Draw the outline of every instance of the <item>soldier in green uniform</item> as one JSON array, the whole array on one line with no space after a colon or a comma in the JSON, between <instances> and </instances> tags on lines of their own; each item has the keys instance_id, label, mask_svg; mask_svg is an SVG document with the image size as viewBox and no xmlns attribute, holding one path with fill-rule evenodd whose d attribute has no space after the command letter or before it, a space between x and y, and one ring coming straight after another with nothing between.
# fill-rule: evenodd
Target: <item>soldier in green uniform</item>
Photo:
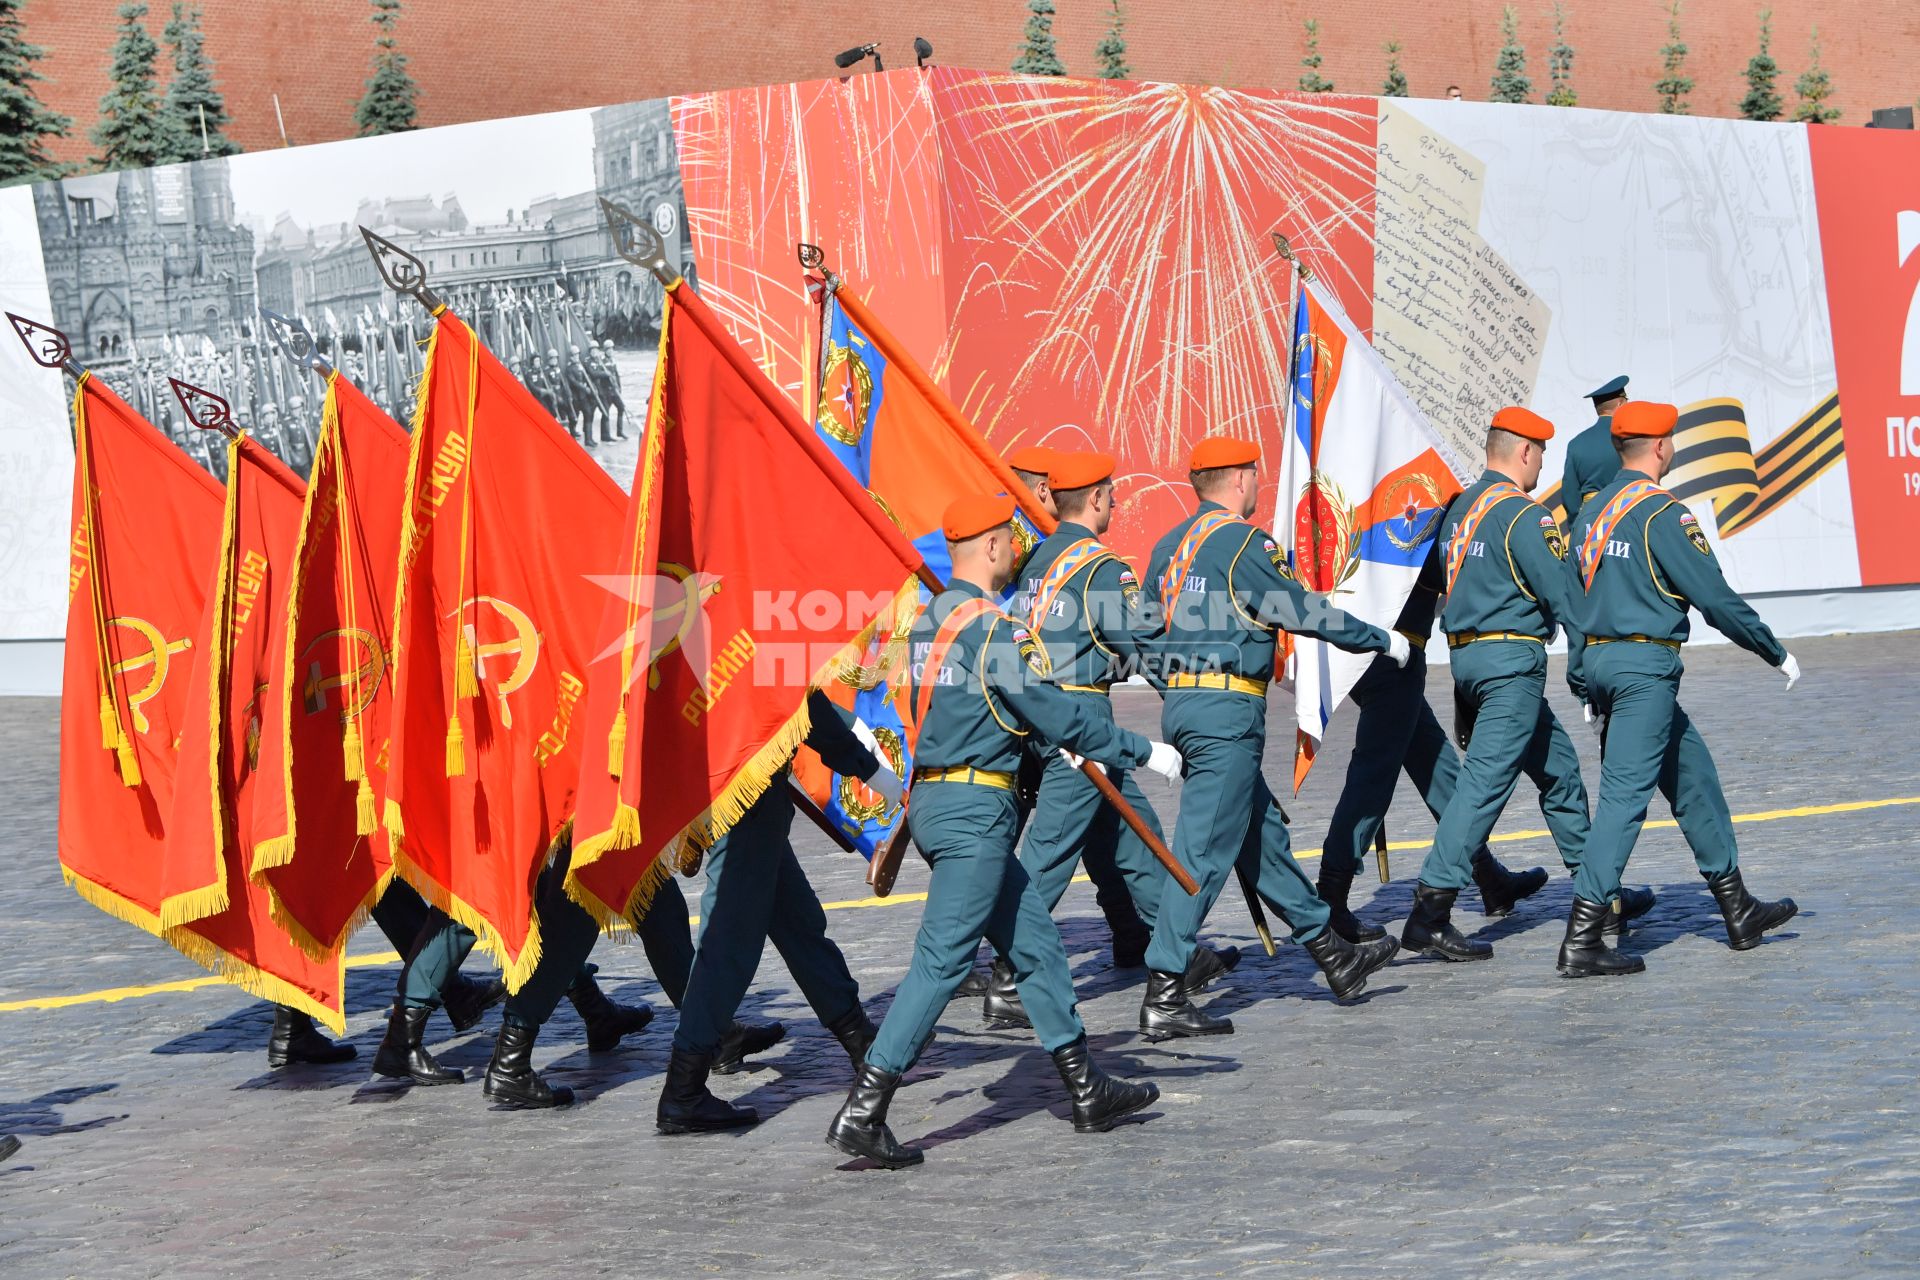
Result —
<instances>
[{"instance_id":1,"label":"soldier in green uniform","mask_svg":"<svg viewBox=\"0 0 1920 1280\"><path fill-rule=\"evenodd\" d=\"M858 1067L876 1031L861 1005L859 989L840 950L827 935L824 909L793 852L789 834L794 811L791 787L783 770L707 855L701 936L690 974L657 1113L657 1127L664 1133L681 1133L737 1128L757 1123L757 1112L719 1100L705 1085L708 1073L755 973L766 942L771 939L811 1007ZM817 689L808 695L809 728L805 741L835 773L861 779L892 806L901 800L902 783L855 735L847 714Z\"/></svg>"},{"instance_id":2,"label":"soldier in green uniform","mask_svg":"<svg viewBox=\"0 0 1920 1280\"><path fill-rule=\"evenodd\" d=\"M1565 545L1559 526L1528 494L1537 483L1553 424L1516 405L1493 414L1486 447L1487 471L1449 505L1433 555L1443 558L1447 599L1441 620L1450 648L1456 699L1468 736L1459 781L1437 827L1434 843L1423 864L1402 943L1409 949L1455 962L1491 957L1491 944L1464 936L1451 922L1452 903L1470 878L1470 853L1483 846L1523 771L1540 787L1540 807L1567 866L1576 867L1588 828L1587 796L1572 743L1545 701L1546 647L1557 624L1567 629L1569 682L1582 695L1580 637L1571 619L1574 584L1564 565Z\"/></svg>"},{"instance_id":3,"label":"soldier in green uniform","mask_svg":"<svg viewBox=\"0 0 1920 1280\"><path fill-rule=\"evenodd\" d=\"M1793 900L1756 901L1744 886L1730 814L1709 750L1677 699L1691 605L1728 638L1783 671L1789 690L1800 676L1798 663L1747 603L1728 586L1697 518L1657 483L1672 465L1675 406L1631 401L1615 408L1609 428L1620 452L1621 473L1586 505L1572 532L1584 597L1579 601L1581 625L1589 640L1586 673L1593 710L1605 718L1598 806L1575 879L1575 899L1557 965L1568 977L1641 972L1645 961L1608 947L1602 933L1609 901L1617 890L1655 787L1664 794L1720 909L1732 947L1745 951L1797 912Z\"/></svg>"},{"instance_id":4,"label":"soldier in green uniform","mask_svg":"<svg viewBox=\"0 0 1920 1280\"><path fill-rule=\"evenodd\" d=\"M1087 705L1095 715L1111 720L1110 684L1148 666L1161 626L1144 602L1133 570L1098 541L1113 518L1115 459L1099 452L1057 454L1048 480L1060 525L1027 559L1020 608L1046 654L1050 681ZM1156 915L1166 871L1080 769L1047 744L1035 744L1045 754L1044 771L1020 859L1047 909L1055 910L1081 860L1115 865L1145 933ZM989 1027L1026 1026L1008 965L997 960L984 1011ZM1197 992L1238 963L1238 949L1218 950L1196 947L1186 978L1188 992ZM1129 773L1109 771L1124 797L1157 836L1162 832L1155 811Z\"/></svg>"},{"instance_id":5,"label":"soldier in green uniform","mask_svg":"<svg viewBox=\"0 0 1920 1280\"><path fill-rule=\"evenodd\" d=\"M1046 684L1036 666L1040 652L1029 634L994 604L1014 571L1011 497L979 495L954 501L942 522L954 565L949 587L923 614L912 633L915 776L908 811L909 832L931 867L927 903L910 968L827 1135L830 1145L894 1169L921 1162L923 1154L898 1143L884 1121L893 1094L925 1043L983 936L1011 961L1024 1003L1072 1098L1073 1122L1077 1131L1102 1131L1158 1098L1157 1088L1113 1080L1092 1064L1058 930L1014 855L1019 820L1012 782L1027 733L1105 764L1131 768L1144 763L1169 776L1178 771L1178 752L1120 728L1081 699Z\"/></svg>"},{"instance_id":6,"label":"soldier in green uniform","mask_svg":"<svg viewBox=\"0 0 1920 1280\"><path fill-rule=\"evenodd\" d=\"M1426 649L1445 582L1437 558L1430 555L1393 628L1408 640L1413 652L1404 668L1385 655L1376 657L1347 695L1359 710L1354 725L1354 747L1323 846L1316 889L1330 910L1330 926L1352 943L1384 937L1383 929L1360 922L1347 905L1352 883L1384 823L1400 773L1404 771L1437 821L1454 795L1459 773L1458 756L1426 698ZM1471 869L1487 917L1502 917L1546 884L1548 874L1540 867L1517 873L1502 865L1484 843L1472 854Z\"/></svg>"},{"instance_id":7,"label":"soldier in green uniform","mask_svg":"<svg viewBox=\"0 0 1920 1280\"><path fill-rule=\"evenodd\" d=\"M1256 506L1258 446L1217 436L1194 446L1188 471L1200 508L1158 541L1147 572L1165 621L1163 730L1187 762L1173 852L1201 885L1197 896L1169 893L1162 897L1147 958L1149 976L1139 1026L1149 1039L1231 1033L1231 1021L1211 1016L1193 1004L1185 984L1200 927L1236 861L1320 967L1337 999L1359 995L1369 973L1389 960L1398 947L1389 937L1355 945L1327 926L1329 911L1292 855L1284 818L1260 771L1266 732L1266 690L1274 665L1276 636L1281 629L1312 635L1352 652L1384 652L1403 665L1411 653L1406 638L1351 617L1298 585L1273 539L1247 520Z\"/></svg>"},{"instance_id":8,"label":"soldier in green uniform","mask_svg":"<svg viewBox=\"0 0 1920 1280\"><path fill-rule=\"evenodd\" d=\"M1614 478L1619 469L1619 461L1609 429L1609 418L1615 407L1627 401L1628 376L1619 375L1587 394L1596 411L1596 421L1570 441L1564 462L1561 497L1570 527L1586 501Z\"/></svg>"}]
</instances>

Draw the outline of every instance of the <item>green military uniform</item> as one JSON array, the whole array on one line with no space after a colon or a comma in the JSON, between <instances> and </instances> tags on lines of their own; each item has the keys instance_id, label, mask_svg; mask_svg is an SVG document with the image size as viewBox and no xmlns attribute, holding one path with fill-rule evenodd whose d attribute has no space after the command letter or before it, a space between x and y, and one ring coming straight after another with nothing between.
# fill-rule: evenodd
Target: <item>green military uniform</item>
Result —
<instances>
[{"instance_id":1,"label":"green military uniform","mask_svg":"<svg viewBox=\"0 0 1920 1280\"><path fill-rule=\"evenodd\" d=\"M675 1049L699 1055L715 1054L755 973L766 942L772 941L802 992L824 1025L834 1027L859 1009L859 990L839 949L827 935L824 911L793 850L789 834L794 812L791 790L783 771L707 855L701 934L674 1038ZM835 773L865 779L881 767L871 751L854 735L842 711L817 690L809 695L810 728L805 741Z\"/></svg>"},{"instance_id":2,"label":"green military uniform","mask_svg":"<svg viewBox=\"0 0 1920 1280\"><path fill-rule=\"evenodd\" d=\"M1084 1037L1060 934L1013 853L1019 819L1012 784L1027 726L1051 742L1103 763L1131 767L1144 763L1151 752L1147 739L1115 725L1091 700L1064 693L1040 680L1029 655L1039 653L1026 630L995 608L962 626L937 670L918 670L919 681L935 681L918 737L908 819L910 835L931 868L927 902L910 967L867 1055L867 1067L896 1077L911 1067L984 936L1011 963L1024 1007L1043 1046L1055 1052ZM986 598L978 587L958 580L918 620L912 639L915 668L924 665L940 623L965 600Z\"/></svg>"},{"instance_id":3,"label":"green military uniform","mask_svg":"<svg viewBox=\"0 0 1920 1280\"><path fill-rule=\"evenodd\" d=\"M1159 630L1158 620L1142 602L1139 585L1130 567L1102 545L1089 528L1065 520L1028 558L1020 601L1032 632L1045 652L1050 681L1086 706L1090 715L1112 722L1111 682L1127 675L1148 651ZM1150 929L1157 912L1165 870L1086 776L1045 743L1044 771L1020 858L1040 898L1050 911L1058 905L1080 860L1113 864L1124 877L1125 890ZM1162 834L1157 815L1131 774L1117 769L1108 775L1154 834ZM1044 606L1045 616L1034 615L1036 600Z\"/></svg>"},{"instance_id":4,"label":"green military uniform","mask_svg":"<svg viewBox=\"0 0 1920 1280\"><path fill-rule=\"evenodd\" d=\"M1332 607L1298 585L1274 541L1254 524L1227 516L1220 504L1203 501L1193 516L1175 526L1152 550L1148 575L1166 604L1163 654L1183 670L1168 673L1162 730L1185 759L1184 785L1172 851L1199 883L1199 894L1168 893L1161 902L1147 959L1155 974L1182 974L1193 954L1198 932L1236 861L1248 872L1261 897L1286 919L1296 940L1309 943L1325 932L1329 911L1291 854L1284 817L1260 770L1266 735L1266 686L1274 667L1276 633L1281 629L1311 635L1350 651L1387 652L1388 633ZM1184 565L1176 562L1190 530L1203 519L1211 526Z\"/></svg>"},{"instance_id":5,"label":"green military uniform","mask_svg":"<svg viewBox=\"0 0 1920 1280\"><path fill-rule=\"evenodd\" d=\"M1611 417L1602 415L1594 423L1570 440L1564 462L1561 497L1570 526L1587 500L1612 481L1619 471L1619 462L1610 430Z\"/></svg>"},{"instance_id":6,"label":"green military uniform","mask_svg":"<svg viewBox=\"0 0 1920 1280\"><path fill-rule=\"evenodd\" d=\"M1404 668L1385 655L1376 657L1347 695L1359 710L1354 723L1354 747L1324 842L1317 888L1332 912L1334 926L1351 938L1379 936L1374 928L1360 925L1345 907L1351 883L1376 839L1390 807L1399 775L1404 772L1436 820L1442 816L1456 789L1461 766L1454 747L1427 700L1425 644L1430 636L1445 585L1439 557L1430 555L1393 628L1409 641L1412 651ZM1473 852L1472 865L1487 914L1500 914L1545 883L1544 872L1513 873L1502 867L1484 844Z\"/></svg>"},{"instance_id":7,"label":"green military uniform","mask_svg":"<svg viewBox=\"0 0 1920 1280\"><path fill-rule=\"evenodd\" d=\"M1471 853L1483 845L1523 771L1540 787L1540 808L1567 866L1577 866L1589 830L1587 797L1573 744L1545 701L1546 646L1557 622L1569 632L1569 681L1578 697L1584 694L1580 637L1572 620L1574 582L1564 563L1565 544L1557 523L1508 477L1490 469L1449 506L1434 553L1458 565L1440 622L1448 636L1457 697L1473 723L1459 782L1439 822L1433 845L1421 868L1420 883L1431 888L1457 891L1468 883ZM1462 526L1476 510L1480 519L1470 530Z\"/></svg>"},{"instance_id":8,"label":"green military uniform","mask_svg":"<svg viewBox=\"0 0 1920 1280\"><path fill-rule=\"evenodd\" d=\"M1738 852L1730 814L1708 747L1676 699L1683 667L1680 645L1689 636L1689 605L1731 640L1778 667L1787 659L1785 648L1750 606L1728 586L1698 521L1684 506L1640 472L1625 469L1586 506L1573 528L1573 543L1591 580L1580 606L1581 626L1590 637L1586 671L1592 705L1607 718L1598 804L1574 883L1577 897L1600 904L1617 894L1654 787L1663 792L1704 876L1712 878L1735 870ZM1631 484L1652 492L1613 521L1610 507ZM1589 549L1596 524L1603 526Z\"/></svg>"}]
</instances>

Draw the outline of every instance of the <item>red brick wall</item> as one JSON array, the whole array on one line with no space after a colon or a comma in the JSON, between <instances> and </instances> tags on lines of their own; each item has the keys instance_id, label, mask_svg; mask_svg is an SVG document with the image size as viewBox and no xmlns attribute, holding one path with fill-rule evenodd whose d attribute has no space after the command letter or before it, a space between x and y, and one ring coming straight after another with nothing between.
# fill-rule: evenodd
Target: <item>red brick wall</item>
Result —
<instances>
[{"instance_id":1,"label":"red brick wall","mask_svg":"<svg viewBox=\"0 0 1920 1280\"><path fill-rule=\"evenodd\" d=\"M831 54L852 44L880 38L890 66L911 65L911 38L924 34L946 64L1001 69L1016 53L1025 16L1024 0L950 0L918 5L850 0L409 0L398 35L422 90L422 124L433 125L603 104L707 89L832 75ZM1397 36L1414 94L1438 98L1451 81L1470 98L1485 97L1499 40L1500 0L1318 0L1305 4L1248 0L1126 0L1130 60L1137 78L1293 88L1300 71L1302 18L1320 18L1325 75L1344 91L1376 92L1384 76L1383 40ZM235 122L231 133L249 150L278 145L272 95L278 92L290 139L301 144L348 136L373 49L366 0L200 0L217 73ZM1818 21L1844 124L1865 124L1872 107L1913 103L1919 92L1920 5L1910 0L1773 0L1776 60L1784 67L1778 87L1791 106L1793 79L1806 64L1809 28ZM1581 106L1653 110L1666 18L1660 0L1567 0ZM85 159L106 77L117 0L28 0L24 12L29 39L47 49L44 92L51 105L75 119L75 136L57 150L64 159ZM1745 88L1741 73L1754 48L1760 0L1690 0L1682 14L1696 115L1732 115ZM1056 39L1070 74L1091 74L1108 11L1106 0L1057 0ZM1547 0L1523 0L1521 32L1538 101L1545 91L1551 5ZM148 27L157 39L171 0L154 0Z\"/></svg>"}]
</instances>

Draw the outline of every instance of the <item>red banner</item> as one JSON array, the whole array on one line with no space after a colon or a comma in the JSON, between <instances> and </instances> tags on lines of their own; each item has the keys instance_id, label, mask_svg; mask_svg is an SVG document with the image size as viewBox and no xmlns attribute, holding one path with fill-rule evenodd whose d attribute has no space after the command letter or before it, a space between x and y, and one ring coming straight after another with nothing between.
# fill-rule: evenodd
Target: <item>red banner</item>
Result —
<instances>
[{"instance_id":1,"label":"red banner","mask_svg":"<svg viewBox=\"0 0 1920 1280\"><path fill-rule=\"evenodd\" d=\"M572 813L582 762L578 716L606 595L587 576L600 556L612 563L626 495L456 316L443 311L429 349L422 400L411 441L393 637L394 686L385 811L396 867L423 895L476 932L495 950L510 989L519 989L540 958L539 926L532 907L533 882Z\"/></svg>"},{"instance_id":2,"label":"red banner","mask_svg":"<svg viewBox=\"0 0 1920 1280\"><path fill-rule=\"evenodd\" d=\"M262 737L259 770L281 785L262 788L253 805L254 876L263 879L273 899L275 917L310 954L322 956L340 948L379 896L392 867L385 832L379 825L377 799L385 789L392 683L388 671L401 519L406 500L407 433L338 371L328 376L321 428L291 574L284 658L287 676L277 685L280 733Z\"/></svg>"},{"instance_id":3,"label":"red banner","mask_svg":"<svg viewBox=\"0 0 1920 1280\"><path fill-rule=\"evenodd\" d=\"M1841 415L1862 585L1920 582L1920 542L1912 535L1920 520L1920 134L1813 127L1808 130L1829 312L1838 377Z\"/></svg>"},{"instance_id":4,"label":"red banner","mask_svg":"<svg viewBox=\"0 0 1920 1280\"><path fill-rule=\"evenodd\" d=\"M609 608L581 727L585 754L569 893L607 925L644 906L682 848L697 851L726 830L780 774L807 732L806 692L859 660L878 622L917 600L918 554L683 281L670 287L644 448L622 537L625 601Z\"/></svg>"},{"instance_id":5,"label":"red banner","mask_svg":"<svg viewBox=\"0 0 1920 1280\"><path fill-rule=\"evenodd\" d=\"M158 935L162 896L162 859L177 770L178 741L187 719L189 676L221 531L222 487L96 377L82 376L72 406L76 454L61 724L58 848L63 875L83 898L119 918Z\"/></svg>"}]
</instances>

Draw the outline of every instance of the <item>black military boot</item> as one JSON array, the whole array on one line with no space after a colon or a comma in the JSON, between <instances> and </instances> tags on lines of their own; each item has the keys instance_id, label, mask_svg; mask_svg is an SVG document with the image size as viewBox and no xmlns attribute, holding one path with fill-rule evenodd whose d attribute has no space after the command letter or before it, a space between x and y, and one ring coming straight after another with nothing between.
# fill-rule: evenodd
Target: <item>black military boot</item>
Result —
<instances>
[{"instance_id":1,"label":"black military boot","mask_svg":"<svg viewBox=\"0 0 1920 1280\"><path fill-rule=\"evenodd\" d=\"M1031 1023L1024 1009L1010 963L996 958L992 968L989 986L983 1005L983 1017L987 1028L995 1030L1030 1029Z\"/></svg>"},{"instance_id":2,"label":"black military boot","mask_svg":"<svg viewBox=\"0 0 1920 1280\"><path fill-rule=\"evenodd\" d=\"M1150 970L1139 1020L1140 1033L1151 1042L1176 1038L1231 1034L1234 1029L1230 1019L1213 1017L1192 1003L1182 984L1183 975Z\"/></svg>"},{"instance_id":3,"label":"black military boot","mask_svg":"<svg viewBox=\"0 0 1920 1280\"><path fill-rule=\"evenodd\" d=\"M1736 867L1722 874L1707 878L1707 884L1722 912L1731 946L1736 950L1751 949L1759 944L1765 932L1784 923L1797 913L1797 905L1790 897L1770 902L1754 899L1745 887L1740 870Z\"/></svg>"},{"instance_id":4,"label":"black military boot","mask_svg":"<svg viewBox=\"0 0 1920 1280\"><path fill-rule=\"evenodd\" d=\"M1348 907L1348 899L1356 870L1350 866L1343 869L1334 867L1329 859L1323 855L1316 888L1318 895L1330 908L1329 927L1350 943L1375 940L1387 936L1383 928L1361 923Z\"/></svg>"},{"instance_id":5,"label":"black military boot","mask_svg":"<svg viewBox=\"0 0 1920 1280\"><path fill-rule=\"evenodd\" d=\"M1390 937L1357 944L1349 943L1329 927L1304 945L1327 978L1329 987L1336 998L1346 1000L1363 992L1368 974L1387 963L1399 949L1399 943Z\"/></svg>"},{"instance_id":6,"label":"black military boot","mask_svg":"<svg viewBox=\"0 0 1920 1280\"><path fill-rule=\"evenodd\" d=\"M1238 947L1232 946L1216 950L1203 944L1197 944L1181 977L1182 990L1190 997L1198 995L1215 981L1233 970L1242 958Z\"/></svg>"},{"instance_id":7,"label":"black military boot","mask_svg":"<svg viewBox=\"0 0 1920 1280\"><path fill-rule=\"evenodd\" d=\"M869 1064L864 1064L856 1070L856 1078L846 1101L831 1122L826 1139L828 1144L851 1156L869 1159L888 1169L901 1169L922 1163L925 1157L921 1151L901 1145L887 1127L886 1118L892 1097L901 1082L901 1075L883 1071Z\"/></svg>"},{"instance_id":8,"label":"black military boot","mask_svg":"<svg viewBox=\"0 0 1920 1280\"><path fill-rule=\"evenodd\" d=\"M1073 1125L1076 1132L1104 1132L1111 1129L1118 1120L1149 1105L1159 1097L1158 1087L1151 1083L1135 1084L1107 1076L1092 1062L1086 1037L1083 1033L1076 1041L1051 1052L1055 1064L1071 1096Z\"/></svg>"},{"instance_id":9,"label":"black military boot","mask_svg":"<svg viewBox=\"0 0 1920 1280\"><path fill-rule=\"evenodd\" d=\"M1480 893L1485 916L1496 918L1508 916L1518 902L1536 893L1548 883L1548 872L1543 868L1533 868L1523 872L1515 872L1501 864L1483 845L1471 858L1472 878Z\"/></svg>"},{"instance_id":10,"label":"black military boot","mask_svg":"<svg viewBox=\"0 0 1920 1280\"><path fill-rule=\"evenodd\" d=\"M846 1051L856 1069L864 1064L866 1054L877 1035L878 1030L858 1003L848 1013L825 1025Z\"/></svg>"},{"instance_id":11,"label":"black military boot","mask_svg":"<svg viewBox=\"0 0 1920 1280\"><path fill-rule=\"evenodd\" d=\"M952 999L982 998L990 991L991 981L989 970L974 966L956 988Z\"/></svg>"},{"instance_id":12,"label":"black military boot","mask_svg":"<svg viewBox=\"0 0 1920 1280\"><path fill-rule=\"evenodd\" d=\"M654 1011L647 1005L631 1006L617 1003L606 996L590 973L582 972L568 989L567 996L580 1017L587 1031L587 1046L590 1052L607 1052L618 1047L624 1036L642 1031L653 1019Z\"/></svg>"},{"instance_id":13,"label":"black military boot","mask_svg":"<svg viewBox=\"0 0 1920 1280\"><path fill-rule=\"evenodd\" d=\"M1408 950L1455 962L1491 958L1493 951L1491 944L1464 936L1450 921L1451 909L1459 891L1432 887L1422 882L1416 885L1412 914L1404 927L1401 942Z\"/></svg>"},{"instance_id":14,"label":"black military boot","mask_svg":"<svg viewBox=\"0 0 1920 1280\"><path fill-rule=\"evenodd\" d=\"M351 1044L332 1041L320 1033L310 1016L283 1006L277 1006L268 1048L269 1068L280 1068L297 1063L324 1065L349 1061L357 1056L357 1049Z\"/></svg>"},{"instance_id":15,"label":"black military boot","mask_svg":"<svg viewBox=\"0 0 1920 1280\"><path fill-rule=\"evenodd\" d=\"M706 1084L713 1059L711 1055L696 1054L674 1047L671 1052L665 1080L656 1113L656 1126L662 1133L673 1134L718 1131L753 1126L760 1120L753 1108L734 1106L711 1093Z\"/></svg>"},{"instance_id":16,"label":"black military boot","mask_svg":"<svg viewBox=\"0 0 1920 1280\"><path fill-rule=\"evenodd\" d=\"M786 1033L784 1025L778 1022L759 1024L746 1024L735 1021L723 1036L711 1068L713 1074L732 1074L742 1070L745 1057L766 1051L782 1041Z\"/></svg>"},{"instance_id":17,"label":"black military boot","mask_svg":"<svg viewBox=\"0 0 1920 1280\"><path fill-rule=\"evenodd\" d=\"M483 1095L505 1105L527 1108L545 1108L568 1105L574 1101L573 1091L566 1087L551 1088L531 1066L531 1051L539 1029L509 1020L504 1020L483 1083Z\"/></svg>"},{"instance_id":18,"label":"black military boot","mask_svg":"<svg viewBox=\"0 0 1920 1280\"><path fill-rule=\"evenodd\" d=\"M1573 901L1566 934L1558 954L1557 967L1562 974L1571 977L1623 975L1642 972L1645 968L1644 960L1637 956L1626 955L1607 945L1603 930L1608 916L1613 914L1611 905L1595 903L1576 896Z\"/></svg>"},{"instance_id":19,"label":"black military boot","mask_svg":"<svg viewBox=\"0 0 1920 1280\"><path fill-rule=\"evenodd\" d=\"M482 1020L485 1011L501 1001L507 994L504 982L498 977L487 979L472 979L456 972L443 987L441 994L444 1009L457 1034L470 1030Z\"/></svg>"},{"instance_id":20,"label":"black military boot","mask_svg":"<svg viewBox=\"0 0 1920 1280\"><path fill-rule=\"evenodd\" d=\"M465 1078L463 1070L442 1067L423 1046L424 1030L433 1010L398 1002L391 1011L387 1029L373 1060L372 1069L375 1074L392 1078L405 1078L424 1086L464 1083Z\"/></svg>"},{"instance_id":21,"label":"black military boot","mask_svg":"<svg viewBox=\"0 0 1920 1280\"><path fill-rule=\"evenodd\" d=\"M1624 936L1627 931L1625 927L1626 922L1648 914L1656 902L1656 896L1650 888L1634 888L1623 886L1616 901L1617 910L1609 912L1603 926L1603 933L1612 936Z\"/></svg>"}]
</instances>

